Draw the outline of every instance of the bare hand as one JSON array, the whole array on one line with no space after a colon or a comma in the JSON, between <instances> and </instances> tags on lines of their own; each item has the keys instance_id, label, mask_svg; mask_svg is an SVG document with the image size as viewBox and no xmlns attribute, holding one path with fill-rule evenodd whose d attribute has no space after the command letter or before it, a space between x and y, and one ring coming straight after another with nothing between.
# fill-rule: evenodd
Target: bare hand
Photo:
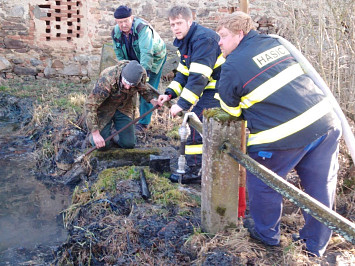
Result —
<instances>
[{"instance_id":1,"label":"bare hand","mask_svg":"<svg viewBox=\"0 0 355 266\"><path fill-rule=\"evenodd\" d=\"M180 112L183 110L179 105L175 104L171 107L170 112L171 116L174 117Z\"/></svg>"},{"instance_id":2,"label":"bare hand","mask_svg":"<svg viewBox=\"0 0 355 266\"><path fill-rule=\"evenodd\" d=\"M104 140L99 131L100 130L97 130L93 132L92 133L93 140L97 148L101 148L106 146L104 145L106 145Z\"/></svg>"},{"instance_id":3,"label":"bare hand","mask_svg":"<svg viewBox=\"0 0 355 266\"><path fill-rule=\"evenodd\" d=\"M161 107L164 103L165 102L169 101L170 99L171 98L167 95L159 95L158 100L160 104Z\"/></svg>"},{"instance_id":4,"label":"bare hand","mask_svg":"<svg viewBox=\"0 0 355 266\"><path fill-rule=\"evenodd\" d=\"M155 99L153 99L149 102L154 106L159 105L157 106L162 106L162 104L159 100Z\"/></svg>"}]
</instances>

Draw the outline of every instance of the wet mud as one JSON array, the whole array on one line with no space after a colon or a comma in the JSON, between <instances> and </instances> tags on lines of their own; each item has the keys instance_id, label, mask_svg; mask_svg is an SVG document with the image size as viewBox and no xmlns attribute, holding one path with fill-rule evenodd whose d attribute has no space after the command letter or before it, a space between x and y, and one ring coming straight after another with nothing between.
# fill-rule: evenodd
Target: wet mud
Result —
<instances>
[{"instance_id":1,"label":"wet mud","mask_svg":"<svg viewBox=\"0 0 355 266\"><path fill-rule=\"evenodd\" d=\"M39 265L47 265L54 259L53 252L67 237L67 233L62 224L61 211L70 204L70 190L63 186L46 186L36 178L36 163L33 153L35 142L21 131L31 120L31 101L10 96L0 95L0 219L0 265L18 265L31 261Z\"/></svg>"}]
</instances>

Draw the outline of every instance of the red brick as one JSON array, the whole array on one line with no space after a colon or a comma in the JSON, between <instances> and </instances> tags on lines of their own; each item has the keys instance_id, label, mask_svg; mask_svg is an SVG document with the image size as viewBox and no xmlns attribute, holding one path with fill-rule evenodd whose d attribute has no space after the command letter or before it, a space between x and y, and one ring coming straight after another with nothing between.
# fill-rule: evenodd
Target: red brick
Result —
<instances>
[{"instance_id":1,"label":"red brick","mask_svg":"<svg viewBox=\"0 0 355 266\"><path fill-rule=\"evenodd\" d=\"M52 38L51 39L51 40L56 41L65 41L68 39L61 37L54 37Z\"/></svg>"},{"instance_id":2,"label":"red brick","mask_svg":"<svg viewBox=\"0 0 355 266\"><path fill-rule=\"evenodd\" d=\"M220 9L219 7L218 12L223 12L224 13L228 12L228 8L224 7L221 8Z\"/></svg>"}]
</instances>

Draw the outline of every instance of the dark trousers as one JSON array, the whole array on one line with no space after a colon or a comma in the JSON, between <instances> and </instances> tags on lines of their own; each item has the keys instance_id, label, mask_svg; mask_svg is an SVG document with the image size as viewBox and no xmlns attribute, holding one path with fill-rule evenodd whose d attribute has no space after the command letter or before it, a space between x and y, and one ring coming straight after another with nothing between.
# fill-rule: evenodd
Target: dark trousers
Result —
<instances>
[{"instance_id":1,"label":"dark trousers","mask_svg":"<svg viewBox=\"0 0 355 266\"><path fill-rule=\"evenodd\" d=\"M131 118L117 110L116 111L110 122L100 131L101 136L105 139L111 135L111 131L112 125L113 124L117 132L119 130L131 122L132 120ZM129 149L130 148L134 148L134 147L136 143L135 130L134 125L132 125L120 133L118 134L119 138L118 143L117 143L120 147ZM109 148L111 145L111 141L107 142L105 147L100 149L100 150L104 150ZM92 136L90 136L90 142L94 147L95 145Z\"/></svg>"},{"instance_id":2,"label":"dark trousers","mask_svg":"<svg viewBox=\"0 0 355 266\"><path fill-rule=\"evenodd\" d=\"M249 156L275 173L284 178L293 168L297 171L303 187L306 193L326 206L332 209L336 190L338 165L339 140L341 133L340 129L332 129L325 135L303 148L288 150L267 151L272 153L271 158L265 158L259 157L257 152L249 153ZM282 196L267 185L255 176L247 172L247 185L249 196L250 213L255 223L255 229L265 243L272 245L278 244L280 240L280 223L282 211ZM303 212L305 223L303 227L300 231L300 237L306 240L307 249L318 256L322 256L329 242L332 232L329 228L308 214Z\"/></svg>"}]
</instances>

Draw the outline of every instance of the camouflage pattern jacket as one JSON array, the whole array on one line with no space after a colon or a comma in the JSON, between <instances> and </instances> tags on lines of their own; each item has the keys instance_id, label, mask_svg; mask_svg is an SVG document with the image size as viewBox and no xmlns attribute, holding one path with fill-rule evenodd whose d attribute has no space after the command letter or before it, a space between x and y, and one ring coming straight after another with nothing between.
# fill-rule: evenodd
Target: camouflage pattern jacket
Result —
<instances>
[{"instance_id":1,"label":"camouflage pattern jacket","mask_svg":"<svg viewBox=\"0 0 355 266\"><path fill-rule=\"evenodd\" d=\"M134 106L133 99L137 91L148 103L153 99L155 95L150 88L145 85L146 74L143 75L141 83L136 87L132 87L128 90L125 89L121 83L121 71L125 65L130 61L126 60L122 60L117 65L104 69L102 72L92 91L85 102L86 122L89 129L92 133L97 130L101 131L112 118L117 110L130 117L133 117L133 110Z\"/></svg>"}]
</instances>

